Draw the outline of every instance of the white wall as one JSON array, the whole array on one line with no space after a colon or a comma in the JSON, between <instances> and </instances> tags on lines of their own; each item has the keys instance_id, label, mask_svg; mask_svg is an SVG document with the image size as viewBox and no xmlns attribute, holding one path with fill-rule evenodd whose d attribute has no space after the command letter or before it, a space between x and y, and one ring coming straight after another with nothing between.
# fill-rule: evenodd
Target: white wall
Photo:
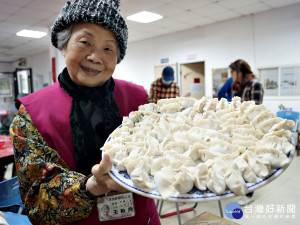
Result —
<instances>
[{"instance_id":1,"label":"white wall","mask_svg":"<svg viewBox=\"0 0 300 225\"><path fill-rule=\"evenodd\" d=\"M255 16L255 46L257 68L261 67L279 65L283 65L300 64L300 3L292 6L274 10L264 14L259 14Z\"/></svg>"},{"instance_id":2,"label":"white wall","mask_svg":"<svg viewBox=\"0 0 300 225\"><path fill-rule=\"evenodd\" d=\"M49 52L47 51L40 54L32 56L28 58L27 59L27 63L28 67L31 67L32 69L33 76L41 76L44 78L43 81L45 83L52 84L51 77L51 72L50 61Z\"/></svg>"},{"instance_id":3,"label":"white wall","mask_svg":"<svg viewBox=\"0 0 300 225\"><path fill-rule=\"evenodd\" d=\"M47 51L44 52L36 55L31 56L26 58L27 62L26 68L32 68L32 73L33 77L36 76L42 76L43 78L43 83L46 83L51 84L50 75L51 77L51 72L50 61L49 52Z\"/></svg>"},{"instance_id":4,"label":"white wall","mask_svg":"<svg viewBox=\"0 0 300 225\"><path fill-rule=\"evenodd\" d=\"M0 63L0 72L13 72L14 70L14 69L11 63L1 62Z\"/></svg>"}]
</instances>

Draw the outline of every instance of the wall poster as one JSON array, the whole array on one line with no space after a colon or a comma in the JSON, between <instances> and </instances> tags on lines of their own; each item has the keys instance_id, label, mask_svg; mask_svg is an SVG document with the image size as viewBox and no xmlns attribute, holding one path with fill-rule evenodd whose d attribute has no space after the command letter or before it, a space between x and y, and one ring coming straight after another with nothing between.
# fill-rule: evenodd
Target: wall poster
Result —
<instances>
[{"instance_id":1,"label":"wall poster","mask_svg":"<svg viewBox=\"0 0 300 225\"><path fill-rule=\"evenodd\" d=\"M0 97L12 97L12 78L8 77L0 77Z\"/></svg>"}]
</instances>

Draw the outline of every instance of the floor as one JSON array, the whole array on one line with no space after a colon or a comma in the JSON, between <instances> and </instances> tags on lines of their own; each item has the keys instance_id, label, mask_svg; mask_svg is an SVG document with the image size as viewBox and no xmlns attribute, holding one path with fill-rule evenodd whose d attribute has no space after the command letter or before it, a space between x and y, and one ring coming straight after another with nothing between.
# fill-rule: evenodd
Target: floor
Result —
<instances>
[{"instance_id":1,"label":"floor","mask_svg":"<svg viewBox=\"0 0 300 225\"><path fill-rule=\"evenodd\" d=\"M295 154L291 163L287 169L280 176L270 183L255 191L254 197L255 201L246 207L242 207L243 215L241 219L232 220L233 222L244 225L282 225L287 224L292 225L296 225L300 224L299 220L300 218L300 157ZM217 201L210 201L206 202L199 202L194 211L181 214L181 223L183 224L206 211L216 215L220 216L220 213ZM178 225L178 220L177 215L161 219L161 225ZM176 210L174 202L169 202L165 201L162 210L162 214L172 212ZM221 201L223 212L226 205L231 202L236 202L238 197L226 199ZM194 203L179 203L180 209L183 209L194 206ZM12 166L12 164L8 166L8 168L5 178L10 178ZM223 216L229 220L225 215Z\"/></svg>"}]
</instances>

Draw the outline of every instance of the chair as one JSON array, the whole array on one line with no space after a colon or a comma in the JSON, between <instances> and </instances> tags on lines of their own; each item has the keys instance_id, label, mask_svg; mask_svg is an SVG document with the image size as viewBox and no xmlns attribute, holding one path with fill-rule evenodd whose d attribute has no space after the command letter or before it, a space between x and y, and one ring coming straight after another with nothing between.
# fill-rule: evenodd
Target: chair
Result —
<instances>
[{"instance_id":1,"label":"chair","mask_svg":"<svg viewBox=\"0 0 300 225\"><path fill-rule=\"evenodd\" d=\"M299 121L299 112L293 111L278 111L277 113L277 117L280 117L285 119L294 120L295 122L295 126L293 130L292 131L294 134L295 144L297 151L298 149L297 154L299 157L300 153L300 138Z\"/></svg>"},{"instance_id":2,"label":"chair","mask_svg":"<svg viewBox=\"0 0 300 225\"><path fill-rule=\"evenodd\" d=\"M23 206L19 190L19 184L16 176L7 180L0 182L0 209L16 206L17 206L18 209L17 213L21 214L23 210Z\"/></svg>"},{"instance_id":3,"label":"chair","mask_svg":"<svg viewBox=\"0 0 300 225\"><path fill-rule=\"evenodd\" d=\"M177 215L178 221L178 225L181 225L181 218L180 214L192 211L197 207L198 203L195 203L193 207L188 208L180 210L179 211L179 206L178 202L175 202L176 207L176 211L169 213L161 215L163 214L161 214L163 203L164 201L157 200L156 204L157 210L158 208L159 217L164 218L175 215ZM223 218L223 211L221 201L222 200L218 200L218 204L220 212L221 217Z\"/></svg>"},{"instance_id":4,"label":"chair","mask_svg":"<svg viewBox=\"0 0 300 225\"><path fill-rule=\"evenodd\" d=\"M26 215L18 214L10 212L2 212L6 218L7 221L9 225L32 225L32 223L31 223Z\"/></svg>"}]
</instances>

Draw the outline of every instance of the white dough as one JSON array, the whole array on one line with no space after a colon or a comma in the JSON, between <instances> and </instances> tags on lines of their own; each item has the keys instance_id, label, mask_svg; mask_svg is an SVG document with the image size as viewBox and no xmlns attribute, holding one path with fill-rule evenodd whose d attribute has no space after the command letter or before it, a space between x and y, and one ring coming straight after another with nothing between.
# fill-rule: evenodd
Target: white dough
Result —
<instances>
[{"instance_id":1,"label":"white dough","mask_svg":"<svg viewBox=\"0 0 300 225\"><path fill-rule=\"evenodd\" d=\"M291 160L287 155L295 148L291 141L293 135L291 131L295 126L295 122L277 117L263 105L255 105L255 101L247 101L241 102L241 97L234 97L230 103L223 97L219 102L216 98L208 100L205 96L198 100L193 98L178 97L159 100L157 104L151 103L139 106L138 111L131 112L128 116L123 118L122 125L115 129L108 138L101 150L110 155L113 163L119 171L127 171L134 185L139 188L150 190L156 187L162 198L167 200L170 196L187 193L195 187L202 191L210 190L218 195L230 190L237 195L244 195L248 192L246 183L256 183L259 179L267 177L274 169L287 167Z\"/></svg>"}]
</instances>

